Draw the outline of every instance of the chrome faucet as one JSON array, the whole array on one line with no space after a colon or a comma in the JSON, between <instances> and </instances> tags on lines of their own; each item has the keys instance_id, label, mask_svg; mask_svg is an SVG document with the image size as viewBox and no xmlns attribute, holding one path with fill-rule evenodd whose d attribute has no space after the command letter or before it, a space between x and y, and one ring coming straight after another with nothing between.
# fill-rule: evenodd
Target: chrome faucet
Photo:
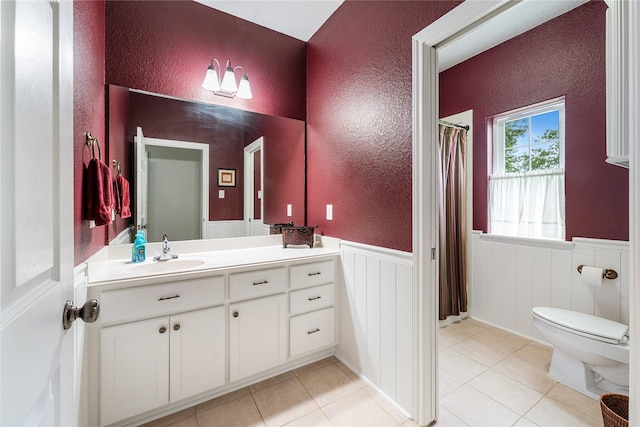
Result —
<instances>
[{"instance_id":1,"label":"chrome faucet","mask_svg":"<svg viewBox=\"0 0 640 427\"><path fill-rule=\"evenodd\" d=\"M178 258L178 255L172 254L170 251L168 237L165 233L165 235L163 235L163 242L162 255L158 256L155 257L154 260L159 261L165 261L174 259Z\"/></svg>"}]
</instances>

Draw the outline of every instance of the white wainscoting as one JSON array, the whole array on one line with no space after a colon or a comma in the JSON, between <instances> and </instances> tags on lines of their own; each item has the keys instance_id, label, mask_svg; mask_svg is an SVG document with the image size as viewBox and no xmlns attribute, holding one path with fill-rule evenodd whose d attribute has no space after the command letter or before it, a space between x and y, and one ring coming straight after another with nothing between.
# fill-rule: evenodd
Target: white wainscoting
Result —
<instances>
[{"instance_id":1,"label":"white wainscoting","mask_svg":"<svg viewBox=\"0 0 640 427\"><path fill-rule=\"evenodd\" d=\"M472 269L468 288L471 317L533 339L544 340L532 324L531 308L538 306L547 306L583 312L627 324L629 323L629 246L627 242L594 239L574 238L572 242L563 242L491 236L475 231L472 235ZM603 286L595 287L583 283L577 269L580 264L614 269L620 275L614 280L605 280Z\"/></svg>"},{"instance_id":2,"label":"white wainscoting","mask_svg":"<svg viewBox=\"0 0 640 427\"><path fill-rule=\"evenodd\" d=\"M356 243L341 241L344 280L338 294L340 301L339 340L338 357L354 371L376 387L403 410L409 414L415 414L414 401L414 390L415 374L414 370L413 316L414 298L412 290L413 266L413 255L409 253Z\"/></svg>"},{"instance_id":3,"label":"white wainscoting","mask_svg":"<svg viewBox=\"0 0 640 427\"><path fill-rule=\"evenodd\" d=\"M244 221L240 220L232 220L228 221L209 221L207 224L207 239L225 238L242 237L246 235L245 226Z\"/></svg>"}]
</instances>

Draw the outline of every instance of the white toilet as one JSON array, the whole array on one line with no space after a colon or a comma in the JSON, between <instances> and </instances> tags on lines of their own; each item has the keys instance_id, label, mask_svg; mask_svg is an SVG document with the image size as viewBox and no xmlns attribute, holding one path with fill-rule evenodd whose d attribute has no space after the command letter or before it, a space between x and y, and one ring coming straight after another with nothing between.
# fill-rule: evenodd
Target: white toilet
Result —
<instances>
[{"instance_id":1,"label":"white toilet","mask_svg":"<svg viewBox=\"0 0 640 427\"><path fill-rule=\"evenodd\" d=\"M548 376L586 395L598 399L602 393L620 393L628 395L629 377L629 363L628 326L609 320L586 314L562 309L546 307L534 307L532 311L534 324L539 331L554 347Z\"/></svg>"}]
</instances>

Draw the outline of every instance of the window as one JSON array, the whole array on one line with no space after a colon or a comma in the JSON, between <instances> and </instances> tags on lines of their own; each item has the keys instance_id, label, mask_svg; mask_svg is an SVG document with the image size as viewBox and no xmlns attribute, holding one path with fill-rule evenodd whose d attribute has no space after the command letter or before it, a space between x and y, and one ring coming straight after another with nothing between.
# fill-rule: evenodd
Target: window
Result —
<instances>
[{"instance_id":1,"label":"window","mask_svg":"<svg viewBox=\"0 0 640 427\"><path fill-rule=\"evenodd\" d=\"M564 98L559 98L500 115L493 119L493 172L489 179L489 202L490 232L494 234L526 237L565 239L564 204Z\"/></svg>"}]
</instances>

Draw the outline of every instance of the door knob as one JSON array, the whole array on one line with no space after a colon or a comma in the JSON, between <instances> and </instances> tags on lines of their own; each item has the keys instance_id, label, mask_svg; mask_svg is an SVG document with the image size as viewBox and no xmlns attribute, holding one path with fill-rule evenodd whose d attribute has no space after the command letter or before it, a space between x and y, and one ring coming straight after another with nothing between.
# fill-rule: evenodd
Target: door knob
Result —
<instances>
[{"instance_id":1,"label":"door knob","mask_svg":"<svg viewBox=\"0 0 640 427\"><path fill-rule=\"evenodd\" d=\"M66 301L63 312L63 328L66 330L70 328L75 320L79 318L88 323L92 323L96 321L99 315L100 307L98 300L92 299L88 301L80 308L74 306L71 300Z\"/></svg>"}]
</instances>

